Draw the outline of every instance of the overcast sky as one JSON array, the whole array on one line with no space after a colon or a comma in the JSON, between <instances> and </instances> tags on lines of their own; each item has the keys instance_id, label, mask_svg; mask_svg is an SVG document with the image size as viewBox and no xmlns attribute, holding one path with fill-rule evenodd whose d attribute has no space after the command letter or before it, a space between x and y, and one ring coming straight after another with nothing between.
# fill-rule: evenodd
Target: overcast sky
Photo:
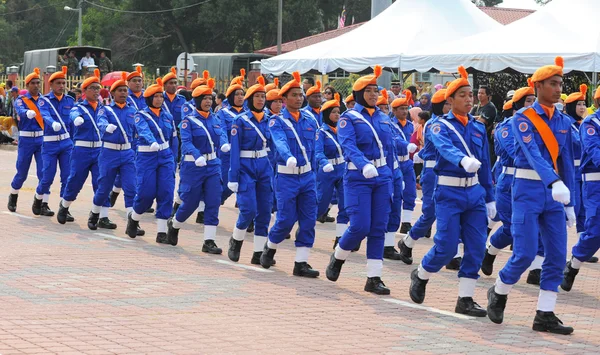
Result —
<instances>
[{"instance_id":1,"label":"overcast sky","mask_svg":"<svg viewBox=\"0 0 600 355\"><path fill-rule=\"evenodd\" d=\"M540 8L540 4L539 6L535 1L536 0L505 0L498 6L501 7L510 8L529 9L533 9L535 10Z\"/></svg>"}]
</instances>

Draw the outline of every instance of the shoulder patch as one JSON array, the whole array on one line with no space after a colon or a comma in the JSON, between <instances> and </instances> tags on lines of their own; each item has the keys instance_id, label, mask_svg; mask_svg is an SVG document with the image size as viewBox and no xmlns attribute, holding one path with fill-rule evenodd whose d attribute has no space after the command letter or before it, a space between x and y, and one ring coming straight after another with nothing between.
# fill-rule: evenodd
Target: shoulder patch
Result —
<instances>
[{"instance_id":1,"label":"shoulder patch","mask_svg":"<svg viewBox=\"0 0 600 355\"><path fill-rule=\"evenodd\" d=\"M45 102L45 100L41 99L43 100L38 100L38 106L40 107L44 106Z\"/></svg>"},{"instance_id":2,"label":"shoulder patch","mask_svg":"<svg viewBox=\"0 0 600 355\"><path fill-rule=\"evenodd\" d=\"M105 114L105 110L106 109L102 108L98 111L98 115L103 115Z\"/></svg>"},{"instance_id":3,"label":"shoulder patch","mask_svg":"<svg viewBox=\"0 0 600 355\"><path fill-rule=\"evenodd\" d=\"M338 124L339 127L341 128L345 128L347 124L347 120L345 119L341 120L340 120Z\"/></svg>"},{"instance_id":4,"label":"shoulder patch","mask_svg":"<svg viewBox=\"0 0 600 355\"><path fill-rule=\"evenodd\" d=\"M135 118L135 123L139 123L140 119L140 117L138 116L136 117Z\"/></svg>"},{"instance_id":5,"label":"shoulder patch","mask_svg":"<svg viewBox=\"0 0 600 355\"><path fill-rule=\"evenodd\" d=\"M595 132L595 128L591 127L589 127L586 132L587 132L587 134L591 136L594 135L595 135L596 131Z\"/></svg>"},{"instance_id":6,"label":"shoulder patch","mask_svg":"<svg viewBox=\"0 0 600 355\"><path fill-rule=\"evenodd\" d=\"M182 122L181 127L182 129L186 129L188 127L188 123L186 122Z\"/></svg>"},{"instance_id":7,"label":"shoulder patch","mask_svg":"<svg viewBox=\"0 0 600 355\"><path fill-rule=\"evenodd\" d=\"M502 139L503 138L507 138L508 136L508 132L507 130L503 130L501 134Z\"/></svg>"},{"instance_id":8,"label":"shoulder patch","mask_svg":"<svg viewBox=\"0 0 600 355\"><path fill-rule=\"evenodd\" d=\"M315 137L315 141L318 141L319 140L320 132L317 132L316 136Z\"/></svg>"},{"instance_id":9,"label":"shoulder patch","mask_svg":"<svg viewBox=\"0 0 600 355\"><path fill-rule=\"evenodd\" d=\"M23 103L22 99L18 99L16 102L16 103L18 106L22 106L23 104Z\"/></svg>"},{"instance_id":10,"label":"shoulder patch","mask_svg":"<svg viewBox=\"0 0 600 355\"><path fill-rule=\"evenodd\" d=\"M269 127L270 127L274 126L275 122L275 119L271 119L269 123Z\"/></svg>"},{"instance_id":11,"label":"shoulder patch","mask_svg":"<svg viewBox=\"0 0 600 355\"><path fill-rule=\"evenodd\" d=\"M519 131L522 132L526 132L529 127L527 123L525 122L521 122L518 126Z\"/></svg>"},{"instance_id":12,"label":"shoulder patch","mask_svg":"<svg viewBox=\"0 0 600 355\"><path fill-rule=\"evenodd\" d=\"M431 127L431 130L433 134L439 134L441 130L441 126L438 124L436 124Z\"/></svg>"},{"instance_id":13,"label":"shoulder patch","mask_svg":"<svg viewBox=\"0 0 600 355\"><path fill-rule=\"evenodd\" d=\"M232 137L233 136L237 135L237 130L236 128L232 128L231 133Z\"/></svg>"},{"instance_id":14,"label":"shoulder patch","mask_svg":"<svg viewBox=\"0 0 600 355\"><path fill-rule=\"evenodd\" d=\"M184 106L183 111L184 112L186 113L190 111L188 110L190 110L188 106Z\"/></svg>"}]
</instances>

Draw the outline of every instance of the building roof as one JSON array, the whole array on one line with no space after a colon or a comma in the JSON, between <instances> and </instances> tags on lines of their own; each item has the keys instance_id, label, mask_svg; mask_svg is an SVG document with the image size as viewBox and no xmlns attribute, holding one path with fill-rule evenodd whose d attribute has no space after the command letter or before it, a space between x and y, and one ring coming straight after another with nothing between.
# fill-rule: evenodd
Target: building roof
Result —
<instances>
[{"instance_id":1,"label":"building roof","mask_svg":"<svg viewBox=\"0 0 600 355\"><path fill-rule=\"evenodd\" d=\"M364 22L360 23L354 24L338 29L336 29L288 42L282 44L282 53L286 53L298 49L336 37L360 27ZM480 7L481 10L498 22L503 25L506 25L527 16L536 11L533 10L492 7ZM255 53L269 55L277 55L277 46L272 46L255 51Z\"/></svg>"}]
</instances>

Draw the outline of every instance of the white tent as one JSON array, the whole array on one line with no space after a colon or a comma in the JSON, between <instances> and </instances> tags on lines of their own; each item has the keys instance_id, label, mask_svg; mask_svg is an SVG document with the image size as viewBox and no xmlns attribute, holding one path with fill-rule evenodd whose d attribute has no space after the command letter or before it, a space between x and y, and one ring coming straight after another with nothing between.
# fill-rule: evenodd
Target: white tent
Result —
<instances>
[{"instance_id":1,"label":"white tent","mask_svg":"<svg viewBox=\"0 0 600 355\"><path fill-rule=\"evenodd\" d=\"M501 25L477 8L470 0L397 0L394 4L365 24L354 30L335 38L268 59L261 62L261 71L278 75L284 72L298 71L304 73L313 70L325 73L340 69L350 72L359 72L377 64L387 67L405 70L401 56L420 47L434 48L445 38L462 38L480 32L501 27Z\"/></svg>"},{"instance_id":2,"label":"white tent","mask_svg":"<svg viewBox=\"0 0 600 355\"><path fill-rule=\"evenodd\" d=\"M428 71L433 68L442 71L455 72L458 66L462 65L486 72L497 72L508 68L525 73L532 73L542 65L552 64L556 56L561 55L565 60L565 71L576 70L590 72L600 72L600 27L594 26L593 17L600 12L600 0L554 0L541 9L526 17L503 27L437 46L422 48L402 57L402 69L407 70Z\"/></svg>"}]
</instances>

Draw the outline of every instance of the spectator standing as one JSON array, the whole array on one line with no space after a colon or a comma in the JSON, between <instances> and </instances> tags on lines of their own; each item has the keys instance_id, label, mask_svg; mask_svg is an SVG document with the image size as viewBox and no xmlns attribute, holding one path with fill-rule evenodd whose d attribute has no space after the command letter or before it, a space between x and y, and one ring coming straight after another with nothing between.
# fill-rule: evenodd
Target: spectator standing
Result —
<instances>
[{"instance_id":1,"label":"spectator standing","mask_svg":"<svg viewBox=\"0 0 600 355\"><path fill-rule=\"evenodd\" d=\"M494 150L493 137L492 130L493 132L493 124L497 115L497 109L491 100L492 98L492 93L490 87L483 85L478 89L478 93L477 95L479 103L471 110L470 114L474 116L479 121L485 124L487 137L489 143L490 157L491 162L496 162L496 155Z\"/></svg>"},{"instance_id":2,"label":"spectator standing","mask_svg":"<svg viewBox=\"0 0 600 355\"><path fill-rule=\"evenodd\" d=\"M91 52L86 52L86 55L80 60L79 65L82 72L82 75L85 75L89 66L95 65L94 59L92 58L91 57Z\"/></svg>"},{"instance_id":3,"label":"spectator standing","mask_svg":"<svg viewBox=\"0 0 600 355\"><path fill-rule=\"evenodd\" d=\"M111 60L107 57L106 58L106 54L103 50L100 54L100 58L98 60L98 67L100 71L101 75L101 77L104 77L108 73L113 71L113 64Z\"/></svg>"}]
</instances>

